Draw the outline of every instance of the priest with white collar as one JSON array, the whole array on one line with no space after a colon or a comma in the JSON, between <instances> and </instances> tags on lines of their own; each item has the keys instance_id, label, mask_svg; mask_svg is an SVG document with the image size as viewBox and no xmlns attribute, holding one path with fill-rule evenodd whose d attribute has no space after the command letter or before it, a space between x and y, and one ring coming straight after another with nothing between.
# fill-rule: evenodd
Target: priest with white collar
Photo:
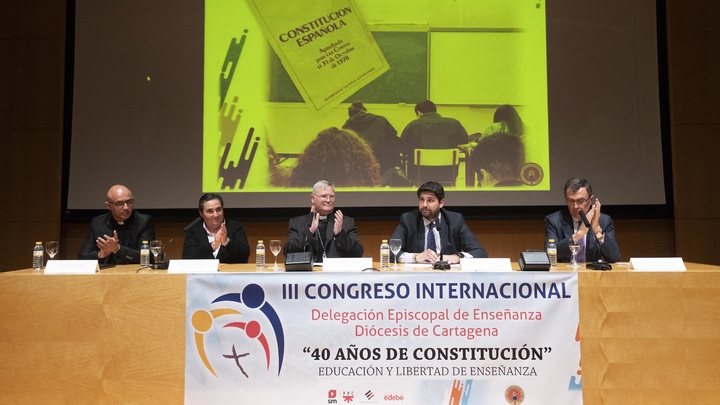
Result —
<instances>
[{"instance_id":1,"label":"priest with white collar","mask_svg":"<svg viewBox=\"0 0 720 405\"><path fill-rule=\"evenodd\" d=\"M308 251L312 252L316 263L322 262L325 257L362 257L364 249L360 242L353 218L346 216L339 210L335 210L335 189L333 184L325 180L320 180L314 186L310 197L311 205L310 213L293 218L289 222L288 239L283 249L284 254Z\"/></svg>"},{"instance_id":2,"label":"priest with white collar","mask_svg":"<svg viewBox=\"0 0 720 405\"><path fill-rule=\"evenodd\" d=\"M139 213L134 208L135 199L132 192L126 187L122 185L114 185L108 190L105 205L109 212L95 217L91 221L90 229L78 255L79 260L97 260L102 264L131 264L140 262L140 247L143 241L149 241L155 239L156 235L153 218L149 215Z\"/></svg>"}]
</instances>

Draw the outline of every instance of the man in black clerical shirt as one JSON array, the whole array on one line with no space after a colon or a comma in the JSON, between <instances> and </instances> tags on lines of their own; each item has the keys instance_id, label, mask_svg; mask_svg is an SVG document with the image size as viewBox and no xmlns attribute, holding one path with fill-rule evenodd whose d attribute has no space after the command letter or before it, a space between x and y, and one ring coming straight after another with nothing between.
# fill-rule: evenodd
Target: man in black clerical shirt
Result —
<instances>
[{"instance_id":1,"label":"man in black clerical shirt","mask_svg":"<svg viewBox=\"0 0 720 405\"><path fill-rule=\"evenodd\" d=\"M316 263L322 262L324 257L361 257L364 251L352 218L344 215L340 210L335 210L335 192L334 185L324 179L314 185L311 197L311 206L310 213L293 218L289 221L288 238L283 250L283 254L307 251L313 252Z\"/></svg>"},{"instance_id":2,"label":"man in black clerical shirt","mask_svg":"<svg viewBox=\"0 0 720 405\"><path fill-rule=\"evenodd\" d=\"M78 255L78 259L85 260L97 260L103 264L127 264L140 262L140 247L143 241L149 241L156 238L153 218L148 215L142 214L134 210L134 198L132 192L126 187L122 185L114 185L108 190L105 205L109 212L92 218L90 229Z\"/></svg>"}]
</instances>

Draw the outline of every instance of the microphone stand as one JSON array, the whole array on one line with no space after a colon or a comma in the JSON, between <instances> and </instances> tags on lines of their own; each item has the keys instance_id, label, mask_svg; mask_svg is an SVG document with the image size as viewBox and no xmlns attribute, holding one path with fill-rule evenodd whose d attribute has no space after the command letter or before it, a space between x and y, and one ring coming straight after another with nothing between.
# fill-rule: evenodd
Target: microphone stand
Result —
<instances>
[{"instance_id":1,"label":"microphone stand","mask_svg":"<svg viewBox=\"0 0 720 405\"><path fill-rule=\"evenodd\" d=\"M442 247L441 245L440 250L440 257L438 261L436 261L433 265L433 269L438 270L446 271L451 269L451 265L446 261L443 260ZM437 231L440 232L440 228L436 227Z\"/></svg>"},{"instance_id":2,"label":"microphone stand","mask_svg":"<svg viewBox=\"0 0 720 405\"><path fill-rule=\"evenodd\" d=\"M164 244L158 256L165 255L165 251L166 247L170 245L175 239L186 232L195 225L203 219L200 217L198 217L188 225L182 231L171 238L168 243ZM165 260L160 263L154 263L152 268L156 270L165 270L169 268L169 261Z\"/></svg>"},{"instance_id":3,"label":"microphone stand","mask_svg":"<svg viewBox=\"0 0 720 405\"><path fill-rule=\"evenodd\" d=\"M600 251L601 260L586 264L586 269L606 271L612 269L611 265L607 262L601 259L605 259L604 255L603 255L600 243L591 226L584 212L581 210L579 214L583 223L588 229L590 234L591 232L598 247L599 253Z\"/></svg>"}]
</instances>

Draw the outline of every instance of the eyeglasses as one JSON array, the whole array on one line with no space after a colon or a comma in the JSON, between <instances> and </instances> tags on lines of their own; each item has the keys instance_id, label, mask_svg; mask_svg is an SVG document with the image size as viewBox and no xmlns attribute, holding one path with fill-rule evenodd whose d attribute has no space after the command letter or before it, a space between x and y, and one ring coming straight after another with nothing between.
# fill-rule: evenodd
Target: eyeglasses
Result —
<instances>
[{"instance_id":1,"label":"eyeglasses","mask_svg":"<svg viewBox=\"0 0 720 405\"><path fill-rule=\"evenodd\" d=\"M130 199L122 201L113 202L109 202L107 203L114 206L117 208L121 208L125 206L127 203L128 207L133 206L134 202L134 198L130 198Z\"/></svg>"},{"instance_id":2,"label":"eyeglasses","mask_svg":"<svg viewBox=\"0 0 720 405\"><path fill-rule=\"evenodd\" d=\"M582 199L573 200L571 199L566 199L566 203L571 206L573 206L576 204L581 206L582 205L591 200L589 199L582 198Z\"/></svg>"},{"instance_id":3,"label":"eyeglasses","mask_svg":"<svg viewBox=\"0 0 720 405\"><path fill-rule=\"evenodd\" d=\"M323 200L332 201L336 200L335 199L335 195L322 195L312 194L319 198Z\"/></svg>"}]
</instances>

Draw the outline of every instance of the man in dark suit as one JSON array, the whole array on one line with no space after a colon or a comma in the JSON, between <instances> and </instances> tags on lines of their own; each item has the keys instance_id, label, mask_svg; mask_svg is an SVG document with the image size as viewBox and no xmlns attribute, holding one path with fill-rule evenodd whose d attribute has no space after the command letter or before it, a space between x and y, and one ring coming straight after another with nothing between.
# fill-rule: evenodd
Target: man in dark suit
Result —
<instances>
[{"instance_id":1,"label":"man in dark suit","mask_svg":"<svg viewBox=\"0 0 720 405\"><path fill-rule=\"evenodd\" d=\"M155 239L156 235L153 218L134 210L134 198L132 192L126 187L122 185L114 185L108 190L105 205L109 212L93 218L91 222L90 229L78 255L79 260L97 260L102 264L128 264L140 262L140 247L143 241L149 241Z\"/></svg>"},{"instance_id":2,"label":"man in dark suit","mask_svg":"<svg viewBox=\"0 0 720 405\"><path fill-rule=\"evenodd\" d=\"M588 262L599 261L602 257L609 262L617 262L620 258L620 252L616 240L613 219L608 215L600 212L601 206L600 201L594 198L592 188L589 182L583 178L571 178L565 183L564 194L567 206L563 209L545 217L545 244L547 245L549 239L554 239L557 246L557 256L558 262L571 262L570 244L575 243L580 245L577 262ZM585 212L591 227L587 228L581 221L580 211ZM600 244L599 248L594 237L588 232L594 232Z\"/></svg>"},{"instance_id":3,"label":"man in dark suit","mask_svg":"<svg viewBox=\"0 0 720 405\"><path fill-rule=\"evenodd\" d=\"M243 228L239 222L224 217L224 203L222 198L219 194L211 193L206 193L199 199L199 214L203 221L196 221L186 232L182 254L182 259L217 259L222 263L247 263L250 251L247 237Z\"/></svg>"},{"instance_id":4,"label":"man in dark suit","mask_svg":"<svg viewBox=\"0 0 720 405\"><path fill-rule=\"evenodd\" d=\"M443 209L445 201L444 188L437 182L431 181L423 184L417 189L418 201L418 210L407 212L401 215L400 222L390 239L400 239L402 244L401 250L398 254L399 261L409 263L434 263L440 259L440 252L443 260L451 264L459 263L461 257L470 258L487 258L488 254L464 221L463 215Z\"/></svg>"},{"instance_id":5,"label":"man in dark suit","mask_svg":"<svg viewBox=\"0 0 720 405\"><path fill-rule=\"evenodd\" d=\"M314 185L311 197L311 208L310 213L290 219L288 231L288 239L283 249L284 254L308 251L313 252L316 263L322 262L324 257L362 257L364 249L360 242L353 218L346 216L339 210L335 210L335 192L334 185L327 181L321 180Z\"/></svg>"}]
</instances>

